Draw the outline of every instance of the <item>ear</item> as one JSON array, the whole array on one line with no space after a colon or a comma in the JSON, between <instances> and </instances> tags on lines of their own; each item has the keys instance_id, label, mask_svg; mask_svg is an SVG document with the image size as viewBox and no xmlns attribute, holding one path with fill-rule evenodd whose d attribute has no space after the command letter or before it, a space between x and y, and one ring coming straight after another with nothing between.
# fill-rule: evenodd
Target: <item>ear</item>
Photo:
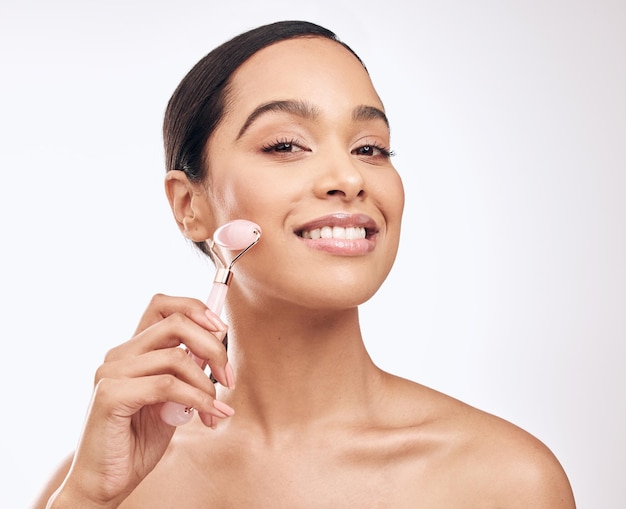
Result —
<instances>
[{"instance_id":1,"label":"ear","mask_svg":"<svg viewBox=\"0 0 626 509\"><path fill-rule=\"evenodd\" d=\"M202 185L190 182L184 171L172 170L167 172L165 179L165 189L168 200L178 226L185 237L195 242L202 242L208 239L211 235L210 225L211 211L206 191Z\"/></svg>"}]
</instances>

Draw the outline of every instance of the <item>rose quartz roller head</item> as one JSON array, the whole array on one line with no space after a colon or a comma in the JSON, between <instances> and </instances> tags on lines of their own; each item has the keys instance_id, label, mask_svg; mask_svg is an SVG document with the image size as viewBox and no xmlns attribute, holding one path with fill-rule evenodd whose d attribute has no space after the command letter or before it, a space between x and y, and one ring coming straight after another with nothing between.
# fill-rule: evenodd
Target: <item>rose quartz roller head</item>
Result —
<instances>
[{"instance_id":1,"label":"rose quartz roller head","mask_svg":"<svg viewBox=\"0 0 626 509\"><path fill-rule=\"evenodd\" d=\"M207 244L214 256L218 265L211 290L206 303L208 308L218 315L221 313L232 275L232 267L239 258L260 240L261 230L257 224L247 220L237 219L223 225L216 230L212 240L206 240ZM168 424L175 426L184 424L192 418L194 412L192 408L176 402L165 402L162 407L160 413L162 420ZM227 266L226 263L216 248L217 246L232 251L240 251ZM205 361L200 359L190 352L189 354L200 366L204 367Z\"/></svg>"}]
</instances>

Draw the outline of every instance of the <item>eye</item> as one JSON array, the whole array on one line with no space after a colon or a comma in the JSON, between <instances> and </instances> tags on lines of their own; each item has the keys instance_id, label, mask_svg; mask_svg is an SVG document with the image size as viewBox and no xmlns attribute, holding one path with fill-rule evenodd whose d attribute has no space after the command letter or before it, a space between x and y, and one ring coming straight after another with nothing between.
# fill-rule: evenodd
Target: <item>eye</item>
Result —
<instances>
[{"instance_id":1,"label":"eye","mask_svg":"<svg viewBox=\"0 0 626 509\"><path fill-rule=\"evenodd\" d=\"M263 152L268 153L290 153L299 152L305 150L304 148L299 145L297 139L278 139L273 142L262 147Z\"/></svg>"},{"instance_id":2,"label":"eye","mask_svg":"<svg viewBox=\"0 0 626 509\"><path fill-rule=\"evenodd\" d=\"M375 143L367 143L369 144L362 145L351 151L354 155L386 159L390 158L394 154L391 150L385 147L379 145Z\"/></svg>"}]
</instances>

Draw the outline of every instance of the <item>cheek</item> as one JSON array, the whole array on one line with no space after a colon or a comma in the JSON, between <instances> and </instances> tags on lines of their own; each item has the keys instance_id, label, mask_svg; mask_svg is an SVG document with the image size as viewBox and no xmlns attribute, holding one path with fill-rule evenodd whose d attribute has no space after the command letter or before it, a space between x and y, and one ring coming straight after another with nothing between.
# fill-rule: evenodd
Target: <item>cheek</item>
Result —
<instances>
[{"instance_id":1,"label":"cheek","mask_svg":"<svg viewBox=\"0 0 626 509\"><path fill-rule=\"evenodd\" d=\"M405 198L403 183L398 173L395 170L392 175L387 176L376 185L379 190L378 197L378 201L387 221L389 228L399 228L403 213Z\"/></svg>"},{"instance_id":2,"label":"cheek","mask_svg":"<svg viewBox=\"0 0 626 509\"><path fill-rule=\"evenodd\" d=\"M250 172L240 173L234 171L212 181L209 191L209 196L212 203L215 220L219 224L235 219L246 219L262 225L271 215L276 213L280 199L285 194L278 192L281 187L267 175L255 175Z\"/></svg>"},{"instance_id":3,"label":"cheek","mask_svg":"<svg viewBox=\"0 0 626 509\"><path fill-rule=\"evenodd\" d=\"M215 178L209 185L210 198L213 204L215 217L222 220L230 220L238 218L245 218L241 215L246 211L246 208L253 204L257 195L254 191L254 187L247 184L246 179L236 179L232 173L221 178Z\"/></svg>"},{"instance_id":4,"label":"cheek","mask_svg":"<svg viewBox=\"0 0 626 509\"><path fill-rule=\"evenodd\" d=\"M396 203L397 213L400 219L401 219L403 211L405 200L405 193L403 184L402 180L396 172L396 177L394 183L394 188L393 192L396 197Z\"/></svg>"},{"instance_id":5,"label":"cheek","mask_svg":"<svg viewBox=\"0 0 626 509\"><path fill-rule=\"evenodd\" d=\"M386 243L387 247L386 254L387 261L385 262L388 266L387 270L390 270L396 257L399 244L401 227L405 198L404 187L401 179L396 172L392 178L387 178L379 184L378 202L381 210L385 218L386 228Z\"/></svg>"}]
</instances>

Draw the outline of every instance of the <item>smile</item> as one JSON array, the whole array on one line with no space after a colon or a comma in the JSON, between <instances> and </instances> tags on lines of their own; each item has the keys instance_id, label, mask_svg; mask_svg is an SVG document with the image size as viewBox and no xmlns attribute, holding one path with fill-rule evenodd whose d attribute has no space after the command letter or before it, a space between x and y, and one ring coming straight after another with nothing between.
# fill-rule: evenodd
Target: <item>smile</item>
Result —
<instances>
[{"instance_id":1,"label":"smile","mask_svg":"<svg viewBox=\"0 0 626 509\"><path fill-rule=\"evenodd\" d=\"M363 239L366 237L366 229L363 227L352 227L330 226L323 226L323 227L310 230L301 231L301 236L306 239L318 240L319 239L348 239L346 240Z\"/></svg>"},{"instance_id":2,"label":"smile","mask_svg":"<svg viewBox=\"0 0 626 509\"><path fill-rule=\"evenodd\" d=\"M309 248L341 256L355 256L364 255L371 252L375 249L378 230L376 222L366 214L351 214L340 212L320 217L307 223L294 231Z\"/></svg>"}]
</instances>

